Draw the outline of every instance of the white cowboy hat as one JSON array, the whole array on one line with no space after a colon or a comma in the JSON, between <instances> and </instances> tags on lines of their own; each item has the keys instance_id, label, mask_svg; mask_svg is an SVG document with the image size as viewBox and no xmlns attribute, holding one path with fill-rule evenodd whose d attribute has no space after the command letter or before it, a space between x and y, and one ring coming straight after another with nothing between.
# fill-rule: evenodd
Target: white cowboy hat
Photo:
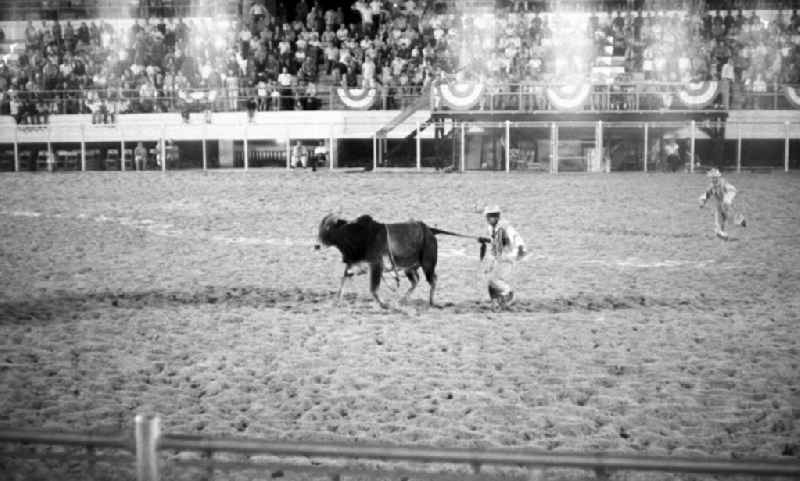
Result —
<instances>
[{"instance_id":1,"label":"white cowboy hat","mask_svg":"<svg viewBox=\"0 0 800 481\"><path fill-rule=\"evenodd\" d=\"M483 215L500 215L501 213L501 209L496 205L490 205L485 207L483 211Z\"/></svg>"},{"instance_id":2,"label":"white cowboy hat","mask_svg":"<svg viewBox=\"0 0 800 481\"><path fill-rule=\"evenodd\" d=\"M707 172L707 176L710 178L721 177L722 175L718 169L714 168L713 168Z\"/></svg>"}]
</instances>

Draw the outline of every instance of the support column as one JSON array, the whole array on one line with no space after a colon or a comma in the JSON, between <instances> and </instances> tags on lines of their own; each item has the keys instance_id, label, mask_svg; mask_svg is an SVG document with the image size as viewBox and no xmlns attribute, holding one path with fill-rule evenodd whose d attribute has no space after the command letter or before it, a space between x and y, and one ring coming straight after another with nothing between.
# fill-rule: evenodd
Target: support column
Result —
<instances>
[{"instance_id":1,"label":"support column","mask_svg":"<svg viewBox=\"0 0 800 481\"><path fill-rule=\"evenodd\" d=\"M20 168L19 155L19 143L18 126L15 125L14 140L13 148L14 154L14 172L19 172Z\"/></svg>"},{"instance_id":2,"label":"support column","mask_svg":"<svg viewBox=\"0 0 800 481\"><path fill-rule=\"evenodd\" d=\"M292 170L292 160L296 160L292 158L292 139L287 136L286 139L286 170Z\"/></svg>"},{"instance_id":3,"label":"support column","mask_svg":"<svg viewBox=\"0 0 800 481\"><path fill-rule=\"evenodd\" d=\"M52 148L52 140L51 142L52 134L52 129L50 125L47 125L47 157L46 161L47 169L50 173L54 171L54 162L55 160Z\"/></svg>"},{"instance_id":4,"label":"support column","mask_svg":"<svg viewBox=\"0 0 800 481\"><path fill-rule=\"evenodd\" d=\"M378 144L377 133L373 133L373 163L372 168L373 172L377 169L378 157Z\"/></svg>"},{"instance_id":5,"label":"support column","mask_svg":"<svg viewBox=\"0 0 800 481\"><path fill-rule=\"evenodd\" d=\"M329 164L329 169L333 170L335 165L334 154L334 139L333 128L331 125L329 132L328 156Z\"/></svg>"},{"instance_id":6,"label":"support column","mask_svg":"<svg viewBox=\"0 0 800 481\"><path fill-rule=\"evenodd\" d=\"M596 125L596 147L599 157L599 161L600 169L605 172L606 170L604 163L604 152L603 125L603 121L598 121Z\"/></svg>"},{"instance_id":7,"label":"support column","mask_svg":"<svg viewBox=\"0 0 800 481\"><path fill-rule=\"evenodd\" d=\"M416 170L419 171L421 170L421 128L420 123L418 120L416 123Z\"/></svg>"},{"instance_id":8,"label":"support column","mask_svg":"<svg viewBox=\"0 0 800 481\"><path fill-rule=\"evenodd\" d=\"M784 162L785 172L789 172L789 165L790 143L790 121L785 121L785 133L784 156Z\"/></svg>"},{"instance_id":9,"label":"support column","mask_svg":"<svg viewBox=\"0 0 800 481\"><path fill-rule=\"evenodd\" d=\"M461 131L460 160L460 165L459 172L465 172L466 152L466 141L465 122L462 121L461 126Z\"/></svg>"},{"instance_id":10,"label":"support column","mask_svg":"<svg viewBox=\"0 0 800 481\"><path fill-rule=\"evenodd\" d=\"M558 146L559 142L558 137L558 126L555 122L551 122L551 173L556 174L559 172L559 163Z\"/></svg>"},{"instance_id":11,"label":"support column","mask_svg":"<svg viewBox=\"0 0 800 481\"><path fill-rule=\"evenodd\" d=\"M118 126L119 131L120 135L120 163L121 161L120 171L123 172L125 171L125 147L124 132L120 126Z\"/></svg>"},{"instance_id":12,"label":"support column","mask_svg":"<svg viewBox=\"0 0 800 481\"><path fill-rule=\"evenodd\" d=\"M737 126L737 148L736 163L736 167L737 173L741 173L741 167L742 145L742 133L741 122Z\"/></svg>"},{"instance_id":13,"label":"support column","mask_svg":"<svg viewBox=\"0 0 800 481\"><path fill-rule=\"evenodd\" d=\"M55 168L55 157L52 148L52 143L50 140L50 136L48 133L47 152L47 157L46 161L47 167L48 172L54 172ZM47 130L50 130L49 125Z\"/></svg>"},{"instance_id":14,"label":"support column","mask_svg":"<svg viewBox=\"0 0 800 481\"><path fill-rule=\"evenodd\" d=\"M648 164L649 140L649 124L645 121L644 128L644 139L643 162L643 172L648 172L648 167L647 162Z\"/></svg>"},{"instance_id":15,"label":"support column","mask_svg":"<svg viewBox=\"0 0 800 481\"><path fill-rule=\"evenodd\" d=\"M505 170L507 173L510 172L510 121L506 119L505 124Z\"/></svg>"},{"instance_id":16,"label":"support column","mask_svg":"<svg viewBox=\"0 0 800 481\"><path fill-rule=\"evenodd\" d=\"M287 134L286 141L286 169L291 171L292 167L292 162L297 160L298 159L293 159L291 158L292 150L291 139L288 135L288 132Z\"/></svg>"},{"instance_id":17,"label":"support column","mask_svg":"<svg viewBox=\"0 0 800 481\"><path fill-rule=\"evenodd\" d=\"M86 171L86 143L85 126L83 123L81 126L81 171Z\"/></svg>"},{"instance_id":18,"label":"support column","mask_svg":"<svg viewBox=\"0 0 800 481\"><path fill-rule=\"evenodd\" d=\"M690 172L693 173L694 172L695 154L695 135L696 121L692 120L690 124L690 160L689 164L690 168Z\"/></svg>"},{"instance_id":19,"label":"support column","mask_svg":"<svg viewBox=\"0 0 800 481\"><path fill-rule=\"evenodd\" d=\"M166 135L165 134L166 128L165 124L162 124L161 137L160 149L161 157L161 168L162 172L165 172L167 163L166 154L166 146L165 139Z\"/></svg>"},{"instance_id":20,"label":"support column","mask_svg":"<svg viewBox=\"0 0 800 481\"><path fill-rule=\"evenodd\" d=\"M202 133L202 167L203 171L207 171L207 147L206 143L207 131L207 124L204 123Z\"/></svg>"},{"instance_id":21,"label":"support column","mask_svg":"<svg viewBox=\"0 0 800 481\"><path fill-rule=\"evenodd\" d=\"M248 134L248 127L249 126L245 125L244 133L243 146L243 168L246 172L249 167L249 157ZM288 152L288 146L287 149Z\"/></svg>"}]
</instances>

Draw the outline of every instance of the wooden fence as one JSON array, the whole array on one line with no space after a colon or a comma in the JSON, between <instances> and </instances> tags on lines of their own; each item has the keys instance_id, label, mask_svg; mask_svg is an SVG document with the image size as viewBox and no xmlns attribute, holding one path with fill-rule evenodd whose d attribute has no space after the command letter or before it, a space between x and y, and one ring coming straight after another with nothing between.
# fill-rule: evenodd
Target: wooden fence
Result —
<instances>
[{"instance_id":1,"label":"wooden fence","mask_svg":"<svg viewBox=\"0 0 800 481\"><path fill-rule=\"evenodd\" d=\"M614 472L653 472L707 474L718 476L775 477L800 480L800 459L776 460L753 459L741 460L714 458L683 458L659 456L619 455L608 453L561 453L525 450L497 449L448 449L412 446L360 445L340 443L290 442L248 438L221 438L162 434L159 417L138 415L135 420L135 431L132 435L123 433L110 435L22 430L0 430L0 445L42 445L86 448L90 469L96 461L120 465L135 463L137 481L156 481L162 478L164 468L184 470L200 470L204 479L212 479L215 471L257 471L259 480L266 473L295 472L327 477L332 480L339 481L347 476L388 479L476 480L498 479L545 480L552 469L576 469L591 472L598 479L607 479ZM0 458L31 458L52 459L58 455L17 450L0 450ZM95 450L125 451L128 455L96 456ZM194 452L196 456L175 456L166 460L168 452L177 453ZM509 469L501 477L499 469ZM71 455L61 455L68 462Z\"/></svg>"}]
</instances>

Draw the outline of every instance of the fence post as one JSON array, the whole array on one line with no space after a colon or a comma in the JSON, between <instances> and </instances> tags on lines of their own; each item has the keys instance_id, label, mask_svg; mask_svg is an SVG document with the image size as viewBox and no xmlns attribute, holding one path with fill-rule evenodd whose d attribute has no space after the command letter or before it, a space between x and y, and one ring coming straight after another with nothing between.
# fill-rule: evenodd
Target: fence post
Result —
<instances>
[{"instance_id":1,"label":"fence post","mask_svg":"<svg viewBox=\"0 0 800 481\"><path fill-rule=\"evenodd\" d=\"M162 172L166 172L166 166L167 162L166 157L166 146L165 142L166 132L166 125L162 123L161 138L160 147L161 161L162 163L161 168Z\"/></svg>"},{"instance_id":2,"label":"fence post","mask_svg":"<svg viewBox=\"0 0 800 481\"><path fill-rule=\"evenodd\" d=\"M785 126L785 135L784 152L784 156L785 172L789 172L789 164L790 142L789 138L790 134L790 122L786 120L784 124Z\"/></svg>"},{"instance_id":3,"label":"fence post","mask_svg":"<svg viewBox=\"0 0 800 481\"><path fill-rule=\"evenodd\" d=\"M245 125L244 133L243 146L243 169L247 172L249 165L249 157L248 138L248 134L249 130L247 125Z\"/></svg>"},{"instance_id":4,"label":"fence post","mask_svg":"<svg viewBox=\"0 0 800 481\"><path fill-rule=\"evenodd\" d=\"M13 150L14 152L14 172L19 172L20 168L19 155L19 126L15 125Z\"/></svg>"},{"instance_id":5,"label":"fence post","mask_svg":"<svg viewBox=\"0 0 800 481\"><path fill-rule=\"evenodd\" d=\"M416 120L416 169L417 171L421 170L421 139L420 137L421 133L421 129L420 122Z\"/></svg>"},{"instance_id":6,"label":"fence post","mask_svg":"<svg viewBox=\"0 0 800 481\"><path fill-rule=\"evenodd\" d=\"M135 417L135 434L137 477L137 481L159 481L157 451L160 435L160 418L156 416L151 417L140 414Z\"/></svg>"},{"instance_id":7,"label":"fence post","mask_svg":"<svg viewBox=\"0 0 800 481\"><path fill-rule=\"evenodd\" d=\"M85 124L81 124L81 171L86 171L86 141L85 128Z\"/></svg>"},{"instance_id":8,"label":"fence post","mask_svg":"<svg viewBox=\"0 0 800 481\"><path fill-rule=\"evenodd\" d=\"M206 144L207 130L207 124L203 124L202 137L202 167L203 171L207 171L207 148Z\"/></svg>"},{"instance_id":9,"label":"fence post","mask_svg":"<svg viewBox=\"0 0 800 481\"><path fill-rule=\"evenodd\" d=\"M737 146L736 167L737 173L741 173L741 166L742 144L742 134L741 123L737 123Z\"/></svg>"},{"instance_id":10,"label":"fence post","mask_svg":"<svg viewBox=\"0 0 800 481\"><path fill-rule=\"evenodd\" d=\"M694 173L695 151L695 133L696 121L692 120L690 124L690 161L689 163L690 173Z\"/></svg>"},{"instance_id":11,"label":"fence post","mask_svg":"<svg viewBox=\"0 0 800 481\"><path fill-rule=\"evenodd\" d=\"M465 122L462 121L461 126L461 134L460 157L460 165L459 172L465 172L466 152L466 141Z\"/></svg>"},{"instance_id":12,"label":"fence post","mask_svg":"<svg viewBox=\"0 0 800 481\"><path fill-rule=\"evenodd\" d=\"M377 132L375 132L374 131L372 141L373 139L373 161L372 170L375 171L377 167L377 157L378 155L377 148L378 150Z\"/></svg>"},{"instance_id":13,"label":"fence post","mask_svg":"<svg viewBox=\"0 0 800 481\"><path fill-rule=\"evenodd\" d=\"M647 162L648 164L648 155L649 147L648 149L649 141L649 123L645 122L644 125L644 139L643 162L643 172L647 173L648 169Z\"/></svg>"},{"instance_id":14,"label":"fence post","mask_svg":"<svg viewBox=\"0 0 800 481\"><path fill-rule=\"evenodd\" d=\"M506 146L505 151L505 170L507 173L510 172L510 121L506 119L505 124L505 142Z\"/></svg>"}]
</instances>

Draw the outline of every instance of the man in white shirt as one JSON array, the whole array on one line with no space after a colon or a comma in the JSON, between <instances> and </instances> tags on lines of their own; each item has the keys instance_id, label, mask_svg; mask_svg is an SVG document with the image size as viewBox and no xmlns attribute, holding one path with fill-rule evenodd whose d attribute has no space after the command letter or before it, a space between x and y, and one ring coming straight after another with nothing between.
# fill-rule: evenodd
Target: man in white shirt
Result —
<instances>
[{"instance_id":1,"label":"man in white shirt","mask_svg":"<svg viewBox=\"0 0 800 481\"><path fill-rule=\"evenodd\" d=\"M735 79L734 67L730 58L728 59L721 69L720 86L723 108L728 109L730 105L730 101L731 87Z\"/></svg>"},{"instance_id":2,"label":"man in white shirt","mask_svg":"<svg viewBox=\"0 0 800 481\"><path fill-rule=\"evenodd\" d=\"M485 256L487 245L491 247L491 256L488 262L484 267L484 272L487 277L489 293L492 303L497 302L500 308L504 308L510 305L514 298L513 288L510 284L514 265L527 255L526 248L524 241L514 227L505 219L501 219L501 209L497 206L489 206L484 209L484 214L488 227L489 237L478 238L482 245L480 256L482 261Z\"/></svg>"}]
</instances>

